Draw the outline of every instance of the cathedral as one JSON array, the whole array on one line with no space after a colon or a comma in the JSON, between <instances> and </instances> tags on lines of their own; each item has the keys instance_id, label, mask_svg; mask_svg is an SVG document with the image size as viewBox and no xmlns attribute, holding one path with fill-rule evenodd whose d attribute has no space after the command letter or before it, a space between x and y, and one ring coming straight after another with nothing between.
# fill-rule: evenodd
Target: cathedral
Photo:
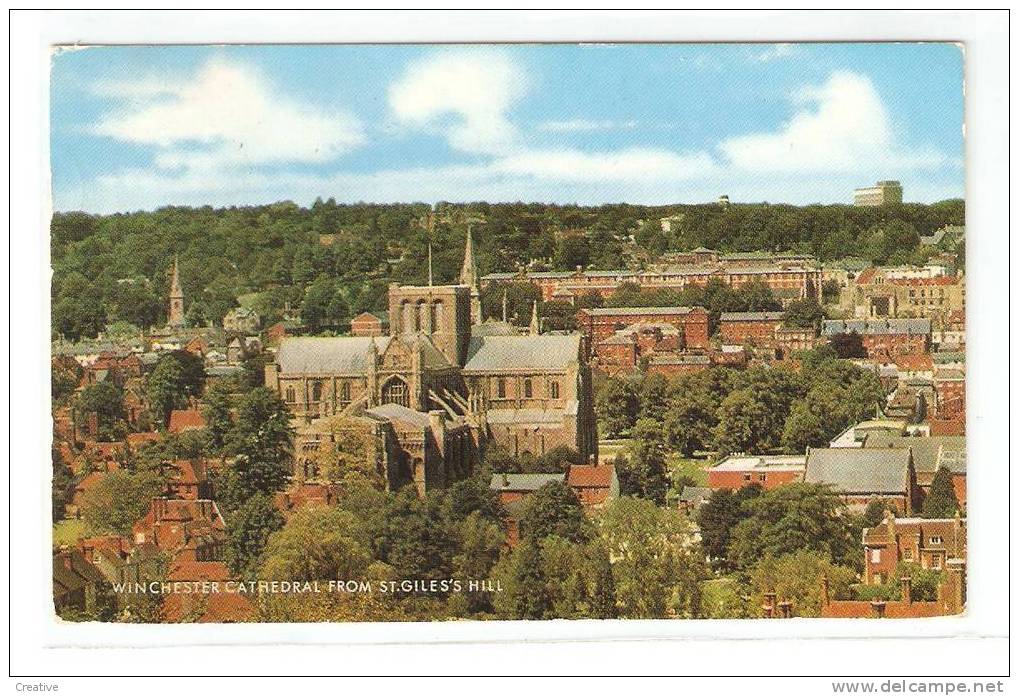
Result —
<instances>
[{"instance_id":1,"label":"cathedral","mask_svg":"<svg viewBox=\"0 0 1019 696\"><path fill-rule=\"evenodd\" d=\"M340 450L352 439L369 442L376 472L390 490L412 483L422 495L427 489L444 486L471 473L485 448L496 446L511 453L540 455L563 444L576 450L586 460L597 457L597 432L590 371L581 335L540 335L534 319L529 336L507 331L505 325L483 324L471 235L468 231L464 262L457 285L388 286L389 336L309 337L284 338L274 363L266 366L266 385L277 391L299 422L294 476L297 481L323 481L318 452Z\"/></svg>"}]
</instances>

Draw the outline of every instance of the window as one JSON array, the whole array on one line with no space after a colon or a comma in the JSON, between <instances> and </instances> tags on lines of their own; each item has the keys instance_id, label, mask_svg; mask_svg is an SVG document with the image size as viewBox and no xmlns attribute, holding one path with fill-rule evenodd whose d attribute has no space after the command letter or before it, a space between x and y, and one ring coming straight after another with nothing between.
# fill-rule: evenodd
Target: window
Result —
<instances>
[{"instance_id":1,"label":"window","mask_svg":"<svg viewBox=\"0 0 1019 696\"><path fill-rule=\"evenodd\" d=\"M940 570L942 565L941 559L941 555L933 555L931 562L931 568L935 570Z\"/></svg>"},{"instance_id":2,"label":"window","mask_svg":"<svg viewBox=\"0 0 1019 696\"><path fill-rule=\"evenodd\" d=\"M930 539L930 544L933 545L942 545L943 543L943 538L940 536L931 536Z\"/></svg>"},{"instance_id":3,"label":"window","mask_svg":"<svg viewBox=\"0 0 1019 696\"><path fill-rule=\"evenodd\" d=\"M505 378L499 377L496 382L497 390L497 398L506 398L506 383Z\"/></svg>"},{"instance_id":4,"label":"window","mask_svg":"<svg viewBox=\"0 0 1019 696\"><path fill-rule=\"evenodd\" d=\"M903 552L903 559L908 562L913 560L913 553L911 549L905 549Z\"/></svg>"},{"instance_id":5,"label":"window","mask_svg":"<svg viewBox=\"0 0 1019 696\"><path fill-rule=\"evenodd\" d=\"M288 386L285 391L285 398L288 403L294 403L296 400L296 395L295 390L292 386Z\"/></svg>"},{"instance_id":6,"label":"window","mask_svg":"<svg viewBox=\"0 0 1019 696\"><path fill-rule=\"evenodd\" d=\"M321 400L322 396L322 383L317 381L312 383L312 401L317 402Z\"/></svg>"},{"instance_id":7,"label":"window","mask_svg":"<svg viewBox=\"0 0 1019 696\"><path fill-rule=\"evenodd\" d=\"M349 382L342 382L340 389L340 400L343 402L350 402L351 398L351 386Z\"/></svg>"},{"instance_id":8,"label":"window","mask_svg":"<svg viewBox=\"0 0 1019 696\"><path fill-rule=\"evenodd\" d=\"M758 479L761 483L762 482L766 481L766 473L761 473L758 475Z\"/></svg>"},{"instance_id":9,"label":"window","mask_svg":"<svg viewBox=\"0 0 1019 696\"><path fill-rule=\"evenodd\" d=\"M752 474L748 473L745 473L743 477L744 481L748 482L752 481Z\"/></svg>"},{"instance_id":10,"label":"window","mask_svg":"<svg viewBox=\"0 0 1019 696\"><path fill-rule=\"evenodd\" d=\"M559 392L559 385L558 381L552 381L550 384L550 397L553 399L558 399L560 395Z\"/></svg>"},{"instance_id":11,"label":"window","mask_svg":"<svg viewBox=\"0 0 1019 696\"><path fill-rule=\"evenodd\" d=\"M401 380L394 377L383 386L382 393L382 404L393 403L407 407L409 407L409 396L406 384Z\"/></svg>"},{"instance_id":12,"label":"window","mask_svg":"<svg viewBox=\"0 0 1019 696\"><path fill-rule=\"evenodd\" d=\"M532 381L529 377L524 380L524 398L532 398L533 394Z\"/></svg>"},{"instance_id":13,"label":"window","mask_svg":"<svg viewBox=\"0 0 1019 696\"><path fill-rule=\"evenodd\" d=\"M871 563L880 563L881 559L881 548L876 548L871 550L870 554L871 558Z\"/></svg>"}]
</instances>

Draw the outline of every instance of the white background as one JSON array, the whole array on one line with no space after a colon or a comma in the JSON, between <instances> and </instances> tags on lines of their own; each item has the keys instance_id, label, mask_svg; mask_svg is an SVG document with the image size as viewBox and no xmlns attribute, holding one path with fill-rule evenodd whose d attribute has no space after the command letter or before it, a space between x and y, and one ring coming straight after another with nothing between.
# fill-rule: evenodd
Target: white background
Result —
<instances>
[{"instance_id":1,"label":"white background","mask_svg":"<svg viewBox=\"0 0 1019 696\"><path fill-rule=\"evenodd\" d=\"M11 675L225 674L476 674L879 675L1002 675L1008 672L1009 568L1009 345L1008 122L1008 16L1002 13L822 12L661 12L640 12L412 13L188 13L14 13L11 18L10 323L16 337L10 357L11 587ZM965 617L921 621L585 622L244 626L60 626L50 618L49 436L48 87L49 44L59 43L400 42L485 41L639 41L952 40L966 43L968 395L969 609ZM73 679L22 679L21 683L60 683L62 692L165 693L198 686L174 681L87 683ZM830 693L830 680L741 680L724 685L710 680L682 685L695 690ZM284 684L261 680L243 687L279 689ZM611 682L597 681L580 688L616 688ZM198 693L227 685L208 682ZM258 644L262 647L213 647Z\"/></svg>"}]
</instances>

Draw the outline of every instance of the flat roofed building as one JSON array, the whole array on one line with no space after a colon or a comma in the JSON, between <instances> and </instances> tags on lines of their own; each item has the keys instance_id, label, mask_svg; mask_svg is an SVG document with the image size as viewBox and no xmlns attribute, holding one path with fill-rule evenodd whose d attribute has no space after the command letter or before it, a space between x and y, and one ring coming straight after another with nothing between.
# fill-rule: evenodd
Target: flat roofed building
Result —
<instances>
[{"instance_id":1,"label":"flat roofed building","mask_svg":"<svg viewBox=\"0 0 1019 696\"><path fill-rule=\"evenodd\" d=\"M891 180L878 181L875 186L854 189L854 205L859 206L880 206L890 204L901 204L903 200L903 189L899 181Z\"/></svg>"}]
</instances>

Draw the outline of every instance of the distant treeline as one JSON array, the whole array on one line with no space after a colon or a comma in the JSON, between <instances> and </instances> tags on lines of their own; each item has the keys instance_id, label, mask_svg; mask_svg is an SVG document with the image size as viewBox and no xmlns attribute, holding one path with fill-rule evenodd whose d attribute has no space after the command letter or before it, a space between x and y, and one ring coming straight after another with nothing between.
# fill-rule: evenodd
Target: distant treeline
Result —
<instances>
[{"instance_id":1,"label":"distant treeline","mask_svg":"<svg viewBox=\"0 0 1019 696\"><path fill-rule=\"evenodd\" d=\"M71 339L93 336L115 321L143 327L164 323L169 268L178 256L188 318L194 324L217 323L241 299L270 321L280 318L286 307L302 312L313 329L341 327L356 313L384 309L387 282L422 283L428 279L428 204L336 204L332 199L304 208L288 201L264 206L220 208L167 207L155 211L105 215L76 212L56 213L52 219L53 332ZM920 238L947 224L964 224L964 202L952 199L928 205L912 204L867 209L843 205L790 206L765 204L642 206L619 204L592 206L509 203L438 204L432 232L434 282L454 281L461 265L467 225L472 222L480 272L511 271L527 263L543 269L606 268L641 265L663 252L704 246L722 251L778 250L811 253L823 261L856 255L878 263L916 261ZM682 215L668 233L661 230L660 218Z\"/></svg>"}]
</instances>

